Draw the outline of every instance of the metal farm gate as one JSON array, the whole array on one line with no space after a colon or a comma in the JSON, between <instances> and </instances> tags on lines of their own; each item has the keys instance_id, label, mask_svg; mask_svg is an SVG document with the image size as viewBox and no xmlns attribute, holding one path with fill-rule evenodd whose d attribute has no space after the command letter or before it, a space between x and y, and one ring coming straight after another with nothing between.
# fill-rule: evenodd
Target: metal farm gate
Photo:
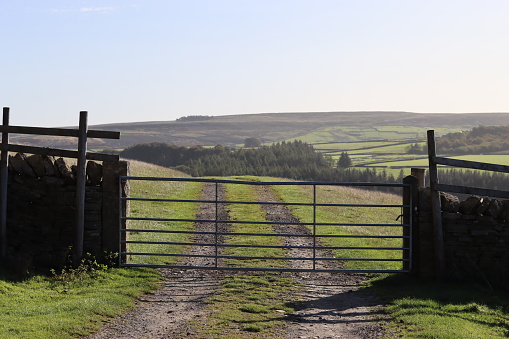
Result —
<instances>
[{"instance_id":1,"label":"metal farm gate","mask_svg":"<svg viewBox=\"0 0 509 339\"><path fill-rule=\"evenodd\" d=\"M119 262L122 267L192 268L198 269L273 271L408 272L412 271L412 231L415 195L415 182L411 179L399 184L362 183L298 182L289 181L269 182L184 178L166 178L125 176L120 178L119 189L127 182L131 188L131 196L121 198L120 204L130 204L130 215L120 215L120 243ZM380 204L366 204L369 196L379 196ZM395 201L393 196L379 192L384 190L398 193L402 197Z\"/></svg>"}]
</instances>

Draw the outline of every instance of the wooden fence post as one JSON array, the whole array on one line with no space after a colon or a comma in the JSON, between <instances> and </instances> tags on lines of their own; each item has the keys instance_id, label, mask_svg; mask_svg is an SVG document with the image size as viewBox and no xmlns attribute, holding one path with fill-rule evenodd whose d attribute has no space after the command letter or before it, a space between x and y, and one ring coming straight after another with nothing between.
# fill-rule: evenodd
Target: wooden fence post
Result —
<instances>
[{"instance_id":1,"label":"wooden fence post","mask_svg":"<svg viewBox=\"0 0 509 339\"><path fill-rule=\"evenodd\" d=\"M425 174L426 170L422 168L411 168L411 175L417 178L417 186L418 188L422 188L425 187Z\"/></svg>"},{"instance_id":2,"label":"wooden fence post","mask_svg":"<svg viewBox=\"0 0 509 339\"><path fill-rule=\"evenodd\" d=\"M6 148L1 151L0 166L0 257L2 262L6 264L7 254L7 202L8 180L8 149ZM3 107L3 126L9 126L9 114L10 109L7 107ZM8 132L2 132L2 145L6 147L8 146Z\"/></svg>"},{"instance_id":3,"label":"wooden fence post","mask_svg":"<svg viewBox=\"0 0 509 339\"><path fill-rule=\"evenodd\" d=\"M443 279L446 273L445 256L442 221L440 196L439 192L436 188L436 186L439 182L438 178L437 165L435 162L436 152L436 147L435 143L434 130L427 130L429 167L431 203L433 226L436 268L436 275L438 279Z\"/></svg>"},{"instance_id":4,"label":"wooden fence post","mask_svg":"<svg viewBox=\"0 0 509 339\"><path fill-rule=\"evenodd\" d=\"M74 241L73 256L73 263L75 267L78 266L83 257L85 218L85 200L86 178L86 162L87 140L87 111L81 111L80 114L79 128L78 147L77 175L76 182L76 225Z\"/></svg>"},{"instance_id":5,"label":"wooden fence post","mask_svg":"<svg viewBox=\"0 0 509 339\"><path fill-rule=\"evenodd\" d=\"M418 257L418 246L415 246L414 238L418 232L417 233L418 224L417 226L415 215L417 211L417 204L418 194L417 187L418 179L413 176L408 176L403 179L403 183L409 185L403 188L403 205L409 206L404 208L403 213L403 224L410 226L403 228L403 247L408 249L403 251L403 258L410 261L403 261L403 269L408 271L412 274L417 273Z\"/></svg>"}]
</instances>

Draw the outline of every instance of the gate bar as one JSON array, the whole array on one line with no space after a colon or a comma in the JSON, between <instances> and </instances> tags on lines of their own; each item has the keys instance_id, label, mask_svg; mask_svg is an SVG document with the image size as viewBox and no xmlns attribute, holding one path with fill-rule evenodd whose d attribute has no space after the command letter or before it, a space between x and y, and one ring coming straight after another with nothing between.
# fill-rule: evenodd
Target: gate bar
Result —
<instances>
[{"instance_id":1,"label":"gate bar","mask_svg":"<svg viewBox=\"0 0 509 339\"><path fill-rule=\"evenodd\" d=\"M382 250L411 252L411 242L405 242L407 246L397 247L325 246L318 246L317 238L360 238L401 239L405 241L411 238L411 230L403 235L318 235L318 226L375 226L412 228L412 221L395 224L382 223L378 224L338 223L323 223L317 222L317 206L324 207L363 207L400 208L412 212L412 201L405 204L389 205L375 204L371 205L355 204L330 204L317 202L317 185L328 186L387 187L396 187L406 189L411 185L404 183L387 184L383 183L341 183L319 182L260 182L232 180L189 178L157 178L122 176L121 180L135 180L181 182L215 183L215 195L214 200L168 199L134 198L121 198L121 200L144 201L203 203L215 203L215 219L146 218L140 217L120 217L120 222L130 220L172 222L214 223L215 231L178 231L129 229L125 226L119 230L126 235L130 232L177 233L214 235L214 240L209 243L152 241L120 241L121 245L134 244L154 244L192 246L214 246L214 251L207 255L177 253L173 254L132 252L120 251L120 257L132 255L179 257L203 257L215 259L215 265L203 267L179 265L125 264L120 265L126 267L159 267L189 269L189 268L206 269L261 271L312 271L329 272L333 271L352 272L409 272L409 263L411 259L407 257L395 259L359 258L327 258L317 257L317 250L347 249L352 250ZM313 203L308 203L233 201L219 200L219 183L275 186L273 185L290 185L313 186ZM219 207L221 203L227 204L264 205L282 205L313 206L313 217L312 222L286 222L231 220L220 220ZM221 244L219 237L223 235L273 236L280 237L290 236L301 237L312 237L312 244L307 246ZM231 224L298 225L312 226L312 234L270 233L250 233L220 232L219 223ZM220 255L220 248L241 248L306 249L314 251L312 257L265 257L261 256L251 257L239 255L234 256ZM312 268L305 269L258 267L225 267L219 266L219 259L299 260L312 261ZM317 261L346 261L403 262L403 270L383 269L357 269L353 270L328 268L322 269L317 269Z\"/></svg>"}]
</instances>

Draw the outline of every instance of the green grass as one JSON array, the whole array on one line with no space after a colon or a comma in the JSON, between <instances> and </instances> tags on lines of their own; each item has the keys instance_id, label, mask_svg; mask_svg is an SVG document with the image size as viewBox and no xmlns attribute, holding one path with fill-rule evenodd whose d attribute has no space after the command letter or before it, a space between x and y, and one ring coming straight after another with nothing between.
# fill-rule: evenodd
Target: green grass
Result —
<instances>
[{"instance_id":1,"label":"green grass","mask_svg":"<svg viewBox=\"0 0 509 339\"><path fill-rule=\"evenodd\" d=\"M257 274L249 276L233 276L225 279L216 293L207 301L211 312L207 317L192 321L187 337L198 338L222 338L226 339L245 338L279 338L284 337L283 325L285 324L285 315L292 314L294 310L289 305L288 300L293 298L294 294L300 287L295 279L284 278L266 274Z\"/></svg>"},{"instance_id":2,"label":"green grass","mask_svg":"<svg viewBox=\"0 0 509 339\"><path fill-rule=\"evenodd\" d=\"M286 141L301 140L310 144L325 143L350 142L364 142L368 143L372 140L408 140L410 141L425 138L427 133L428 127L403 126L382 126L378 127L360 126L354 126L336 125L318 129L303 135L289 139ZM461 131L461 128L435 128L435 135L439 136L448 133Z\"/></svg>"},{"instance_id":3,"label":"green grass","mask_svg":"<svg viewBox=\"0 0 509 339\"><path fill-rule=\"evenodd\" d=\"M490 163L504 165L509 165L509 155L466 155L462 156L451 156L450 158L473 161ZM418 159L413 160L393 161L389 161L373 163L369 164L372 166L411 167L428 167L428 160L427 156L413 156Z\"/></svg>"},{"instance_id":4,"label":"green grass","mask_svg":"<svg viewBox=\"0 0 509 339\"><path fill-rule=\"evenodd\" d=\"M369 141L365 142L341 142L325 143L313 144L313 146L316 150L325 151L339 151L337 152L345 151L349 151L354 150L392 145L394 144L394 142L386 141Z\"/></svg>"},{"instance_id":5,"label":"green grass","mask_svg":"<svg viewBox=\"0 0 509 339\"><path fill-rule=\"evenodd\" d=\"M11 276L5 272L0 272L0 338L74 338L78 336L86 335L98 329L108 320L123 313L133 306L133 301L141 295L157 288L155 282L161 278L160 274L156 271L147 269L108 269L97 271L93 274L74 274L75 270L67 270L65 275L50 277L42 275L37 275L21 280ZM131 174L137 176L181 176L181 173L157 166L131 161ZM165 195L169 192L157 185L135 185L131 186L133 195L139 194L143 195L148 193ZM75 275L75 279L69 279L70 273Z\"/></svg>"},{"instance_id":6,"label":"green grass","mask_svg":"<svg viewBox=\"0 0 509 339\"><path fill-rule=\"evenodd\" d=\"M390 276L382 276L369 282L366 291L373 292L379 295L387 305L386 311L392 319L388 324L387 338L438 338L451 339L474 338L507 338L509 334L509 299L507 294L484 289L480 287L469 284L454 282L440 282L420 280L402 275L392 275Z\"/></svg>"},{"instance_id":7,"label":"green grass","mask_svg":"<svg viewBox=\"0 0 509 339\"><path fill-rule=\"evenodd\" d=\"M226 255L235 256L278 257L284 257L284 250L279 248L264 248L256 247L265 245L274 246L282 246L282 238L275 236L243 235L230 235L224 243L231 245L250 245L255 247L226 247L225 252ZM261 224L255 222L260 221L265 222L265 213L259 204L228 204L226 208L229 213L231 220L252 221L254 224L237 224L233 223L231 231L237 233L266 234L275 233L273 225ZM226 200L231 201L258 201L257 191L254 186L243 184L225 184ZM228 264L233 266L248 267L282 267L286 266L285 261L274 259L228 259ZM243 180L248 180L253 177L244 177Z\"/></svg>"},{"instance_id":8,"label":"green grass","mask_svg":"<svg viewBox=\"0 0 509 339\"><path fill-rule=\"evenodd\" d=\"M397 224L396 219L401 213L401 209L393 207L322 207L318 206L316 212L316 222L321 223L354 223L371 224L376 223ZM317 203L372 204L379 204L390 205L401 204L401 198L397 195L346 187L321 186L317 188ZM340 235L364 235L397 236L402 235L402 228L389 226L326 226L316 226L316 232L317 236ZM323 237L319 239L322 244L329 246L356 247L402 247L402 239L338 238ZM397 250L345 249L337 249L332 251L335 257L340 258L398 259L402 259L402 251ZM275 185L271 187L283 202L294 202L309 203L313 202L312 193L312 187L292 186L281 186ZM401 269L401 262L349 261L344 261L344 268L351 269ZM288 206L293 214L303 222L313 222L313 212L311 206ZM269 180L275 179L263 178Z\"/></svg>"},{"instance_id":9,"label":"green grass","mask_svg":"<svg viewBox=\"0 0 509 339\"><path fill-rule=\"evenodd\" d=\"M145 269L110 269L70 282L43 276L35 276L22 281L10 279L6 273L0 273L0 338L36 338L41 339L48 338L73 338L90 333L100 328L106 320L121 314L133 306L133 300L143 294L156 288L155 281L159 280L160 276L156 271Z\"/></svg>"},{"instance_id":10,"label":"green grass","mask_svg":"<svg viewBox=\"0 0 509 339\"><path fill-rule=\"evenodd\" d=\"M147 181L131 180L131 198L151 198L200 200L202 184L194 182L179 182ZM199 209L199 203L161 202L131 201L131 217L169 218L180 219L194 219ZM189 231L193 229L193 224L189 222L143 221L135 221L131 220L128 225L129 229L154 230ZM182 233L160 233L128 232L128 239L134 241L189 242L191 235ZM131 165L132 172L137 176L160 177L183 177L182 173L157 166L133 161ZM183 245L159 244L129 244L129 252L180 254L186 249ZM174 264L179 258L174 256L131 255L128 261L135 264Z\"/></svg>"}]
</instances>

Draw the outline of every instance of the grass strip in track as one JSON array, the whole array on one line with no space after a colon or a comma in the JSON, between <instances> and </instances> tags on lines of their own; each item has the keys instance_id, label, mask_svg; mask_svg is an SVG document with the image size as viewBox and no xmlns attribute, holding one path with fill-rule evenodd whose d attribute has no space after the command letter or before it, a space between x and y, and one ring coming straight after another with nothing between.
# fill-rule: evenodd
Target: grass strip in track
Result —
<instances>
[{"instance_id":1,"label":"grass strip in track","mask_svg":"<svg viewBox=\"0 0 509 339\"><path fill-rule=\"evenodd\" d=\"M294 279L262 274L233 276L225 279L219 289L213 297L207 301L212 312L208 317L192 321L187 337L197 338L232 339L257 338L281 338L285 336L282 327L285 323L285 315L290 314L294 311L287 301L292 299L291 295L297 290L298 284Z\"/></svg>"},{"instance_id":2,"label":"grass strip in track","mask_svg":"<svg viewBox=\"0 0 509 339\"><path fill-rule=\"evenodd\" d=\"M229 245L249 245L254 247L228 247L224 250L226 255L235 256L276 257L284 257L285 251L280 248L265 248L255 247L264 245L275 246L283 246L282 237L276 236L242 235L235 234L228 236L225 242ZM227 209L231 220L248 221L252 221L253 224L233 223L231 231L237 233L247 233L276 234L272 225L266 224L258 224L257 221L265 221L265 213L259 204L228 204ZM229 201L257 201L257 194L252 186L244 184L225 184L226 198ZM242 267L285 267L288 265L285 261L276 259L227 259L228 265Z\"/></svg>"}]
</instances>

